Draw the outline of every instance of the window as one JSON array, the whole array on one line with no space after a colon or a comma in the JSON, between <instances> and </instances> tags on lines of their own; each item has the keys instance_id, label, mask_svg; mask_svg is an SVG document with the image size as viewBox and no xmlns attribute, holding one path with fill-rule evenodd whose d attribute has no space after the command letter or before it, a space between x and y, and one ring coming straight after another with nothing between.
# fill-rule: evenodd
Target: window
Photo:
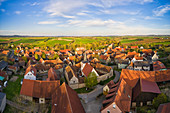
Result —
<instances>
[{"instance_id":1,"label":"window","mask_svg":"<svg viewBox=\"0 0 170 113\"><path fill-rule=\"evenodd\" d=\"M107 110L107 113L110 113L110 110Z\"/></svg>"},{"instance_id":2,"label":"window","mask_svg":"<svg viewBox=\"0 0 170 113\"><path fill-rule=\"evenodd\" d=\"M114 103L113 106L114 110L116 107L116 105Z\"/></svg>"}]
</instances>

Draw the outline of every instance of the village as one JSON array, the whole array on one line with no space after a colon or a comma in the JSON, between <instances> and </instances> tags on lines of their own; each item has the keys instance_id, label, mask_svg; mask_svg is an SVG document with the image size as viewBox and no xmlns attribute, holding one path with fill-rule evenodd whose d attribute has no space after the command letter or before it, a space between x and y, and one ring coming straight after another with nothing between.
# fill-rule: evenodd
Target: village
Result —
<instances>
[{"instance_id":1,"label":"village","mask_svg":"<svg viewBox=\"0 0 170 113\"><path fill-rule=\"evenodd\" d=\"M131 46L126 48L119 46L117 46L113 43L107 45L107 48L95 50L88 50L84 47L77 47L74 51L67 49L57 51L51 50L42 50L41 47L37 47L31 48L25 47L21 44L12 49L0 51L6 56L6 60L0 60L0 95L2 95L0 99L0 110L2 113L5 109L6 103L15 108L16 111L30 112L73 113L95 113L99 112L104 113L124 113L128 112L132 113L139 112L139 113L143 110L150 111L150 113L165 113L165 110L169 111L170 105L168 102L170 97L169 87L170 75L170 71L159 59L159 54L155 51L151 49L146 49L142 46ZM18 90L19 96L15 97L15 93L11 98L8 89L10 82L14 82L19 80L17 87L13 87L12 91ZM32 108L33 104L29 105L31 102L35 104ZM31 105L31 109L27 107ZM20 108L24 106L26 108Z\"/></svg>"}]
</instances>

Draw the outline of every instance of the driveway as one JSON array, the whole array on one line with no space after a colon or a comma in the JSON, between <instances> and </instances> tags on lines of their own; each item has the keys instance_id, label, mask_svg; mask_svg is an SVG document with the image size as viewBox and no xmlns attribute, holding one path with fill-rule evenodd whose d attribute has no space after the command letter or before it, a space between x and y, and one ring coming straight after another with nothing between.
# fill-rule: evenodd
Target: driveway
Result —
<instances>
[{"instance_id":1,"label":"driveway","mask_svg":"<svg viewBox=\"0 0 170 113\"><path fill-rule=\"evenodd\" d=\"M100 96L94 100L90 102L86 103L85 103L82 101L81 101L86 113L100 113L100 108L101 110L103 100L105 100L105 96L103 95Z\"/></svg>"}]
</instances>

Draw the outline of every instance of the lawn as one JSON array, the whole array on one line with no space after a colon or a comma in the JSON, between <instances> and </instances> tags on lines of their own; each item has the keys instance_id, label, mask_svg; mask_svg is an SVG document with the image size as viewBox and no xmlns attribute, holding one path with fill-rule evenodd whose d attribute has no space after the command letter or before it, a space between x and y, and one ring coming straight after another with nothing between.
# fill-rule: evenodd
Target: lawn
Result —
<instances>
[{"instance_id":1,"label":"lawn","mask_svg":"<svg viewBox=\"0 0 170 113\"><path fill-rule=\"evenodd\" d=\"M3 89L3 92L7 94L6 95L7 99L11 100L16 96L20 94L21 84L20 85L21 80L23 77L19 75L18 76L17 74L18 78L15 82L9 81L8 80L8 84L7 87Z\"/></svg>"},{"instance_id":2,"label":"lawn","mask_svg":"<svg viewBox=\"0 0 170 113\"><path fill-rule=\"evenodd\" d=\"M80 94L81 93L88 93L94 90L95 89L90 89L86 90L86 87L83 88L75 89L76 92Z\"/></svg>"},{"instance_id":3,"label":"lawn","mask_svg":"<svg viewBox=\"0 0 170 113\"><path fill-rule=\"evenodd\" d=\"M112 77L103 81L100 81L99 84L101 85L105 85L106 84L115 78L115 75L112 76Z\"/></svg>"}]
</instances>

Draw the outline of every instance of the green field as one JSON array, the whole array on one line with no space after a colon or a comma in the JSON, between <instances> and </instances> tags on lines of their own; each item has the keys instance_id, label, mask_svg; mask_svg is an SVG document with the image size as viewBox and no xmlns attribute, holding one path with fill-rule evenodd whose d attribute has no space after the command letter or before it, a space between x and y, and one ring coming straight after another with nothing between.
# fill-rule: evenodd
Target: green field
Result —
<instances>
[{"instance_id":1,"label":"green field","mask_svg":"<svg viewBox=\"0 0 170 113\"><path fill-rule=\"evenodd\" d=\"M48 46L53 47L57 44L63 45L70 44L77 44L79 45L84 44L95 43L97 42L114 40L119 41L123 44L134 44L147 43L164 44L170 44L170 39L165 39L163 38L168 38L168 36L112 36L104 37L100 36L92 37L88 36L90 37L4 37L6 38L0 37L0 42L3 43L3 42L10 43L10 42L16 45L20 45L18 44L22 43L26 45L30 45L30 44L34 46ZM160 39L152 39L155 37L162 38ZM142 40L137 40L140 39Z\"/></svg>"}]
</instances>

